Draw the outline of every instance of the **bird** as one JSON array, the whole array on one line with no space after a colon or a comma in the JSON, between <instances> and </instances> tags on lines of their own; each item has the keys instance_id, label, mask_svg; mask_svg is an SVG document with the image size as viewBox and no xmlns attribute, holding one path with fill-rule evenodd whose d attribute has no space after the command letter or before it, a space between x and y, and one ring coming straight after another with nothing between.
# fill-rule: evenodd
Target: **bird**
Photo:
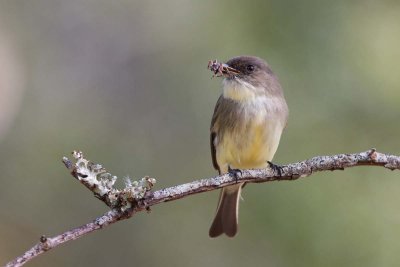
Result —
<instances>
[{"instance_id":1,"label":"bird","mask_svg":"<svg viewBox=\"0 0 400 267\"><path fill-rule=\"evenodd\" d=\"M252 56L237 56L224 63L220 63L216 61L209 61L208 68L214 72L214 76L222 77L222 92L215 106L210 129L210 142L213 167L221 174L230 173L236 174L241 169L258 169L279 166L271 163L280 141L281 135L287 123L289 111L280 82L266 61L258 57ZM232 238L238 233L238 216L239 200L241 196L241 191L245 183L238 183L223 188L221 191L216 213L213 221L209 230L209 236L213 238L224 234Z\"/></svg>"}]
</instances>

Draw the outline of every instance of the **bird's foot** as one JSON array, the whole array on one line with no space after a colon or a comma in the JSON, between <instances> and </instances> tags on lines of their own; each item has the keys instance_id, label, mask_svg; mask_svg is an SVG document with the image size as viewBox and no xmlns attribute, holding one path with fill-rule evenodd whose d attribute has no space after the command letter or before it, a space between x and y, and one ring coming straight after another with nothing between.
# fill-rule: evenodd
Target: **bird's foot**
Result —
<instances>
[{"instance_id":1,"label":"bird's foot","mask_svg":"<svg viewBox=\"0 0 400 267\"><path fill-rule=\"evenodd\" d=\"M278 176L282 176L282 167L273 163L270 161L268 161L269 166L273 171L278 173Z\"/></svg>"},{"instance_id":2,"label":"bird's foot","mask_svg":"<svg viewBox=\"0 0 400 267\"><path fill-rule=\"evenodd\" d=\"M235 179L236 183L238 183L239 174L242 175L242 171L239 169L233 169L229 166L228 165L228 170L229 174L233 176Z\"/></svg>"}]
</instances>

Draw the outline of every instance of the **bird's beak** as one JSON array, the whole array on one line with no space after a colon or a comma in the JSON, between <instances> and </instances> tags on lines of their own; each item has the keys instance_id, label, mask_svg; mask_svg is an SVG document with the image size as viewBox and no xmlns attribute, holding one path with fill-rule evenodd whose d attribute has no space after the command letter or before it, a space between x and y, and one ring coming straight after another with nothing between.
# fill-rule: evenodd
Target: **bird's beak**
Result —
<instances>
[{"instance_id":1,"label":"bird's beak","mask_svg":"<svg viewBox=\"0 0 400 267\"><path fill-rule=\"evenodd\" d=\"M240 71L232 67L231 67L225 63L221 63L216 60L210 60L208 64L208 69L209 69L214 73L213 78L214 76L221 77L221 76L228 77L232 77L236 75L240 74Z\"/></svg>"},{"instance_id":2,"label":"bird's beak","mask_svg":"<svg viewBox=\"0 0 400 267\"><path fill-rule=\"evenodd\" d=\"M222 64L223 72L224 76L230 76L240 74L240 71L236 69L231 67L228 65L224 63Z\"/></svg>"}]
</instances>

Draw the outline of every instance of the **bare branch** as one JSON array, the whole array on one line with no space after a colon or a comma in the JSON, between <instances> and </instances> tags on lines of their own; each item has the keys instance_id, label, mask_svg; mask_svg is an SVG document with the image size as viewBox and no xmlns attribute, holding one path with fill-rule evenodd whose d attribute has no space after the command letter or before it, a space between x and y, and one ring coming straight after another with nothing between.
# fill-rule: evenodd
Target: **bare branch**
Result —
<instances>
[{"instance_id":1,"label":"bare branch","mask_svg":"<svg viewBox=\"0 0 400 267\"><path fill-rule=\"evenodd\" d=\"M40 237L40 242L27 251L22 255L7 264L6 267L14 267L21 266L35 257L57 246L69 241L74 240L84 235L99 229L123 219L129 218L131 213L126 213L115 210L111 210L106 213L100 217L89 223L76 228L65 232L59 235L49 238L44 236Z\"/></svg>"},{"instance_id":2,"label":"bare branch","mask_svg":"<svg viewBox=\"0 0 400 267\"><path fill-rule=\"evenodd\" d=\"M315 172L324 171L343 170L347 168L358 166L380 166L392 170L400 170L400 156L384 154L372 149L368 151L354 154L342 154L330 156L319 156L300 162L289 164L281 167L280 173L275 169L243 170L237 177L227 174L206 179L199 180L163 189L153 192L149 191L156 179L145 177L139 182L127 183L126 188L122 190L118 190L112 187L115 181L114 177L107 173L101 166L84 160L82 154L74 154L78 161L76 165L66 158L62 159L64 163L74 177L79 180L99 198L113 209L89 223L51 238L41 237L40 242L23 254L7 264L6 267L21 266L38 255L68 241L74 240L84 235L107 226L120 220L129 218L137 212L144 210L148 210L151 206L165 202L179 199L191 195L214 190L240 182L255 183L296 179L309 176ZM114 181L108 185L107 181Z\"/></svg>"}]
</instances>

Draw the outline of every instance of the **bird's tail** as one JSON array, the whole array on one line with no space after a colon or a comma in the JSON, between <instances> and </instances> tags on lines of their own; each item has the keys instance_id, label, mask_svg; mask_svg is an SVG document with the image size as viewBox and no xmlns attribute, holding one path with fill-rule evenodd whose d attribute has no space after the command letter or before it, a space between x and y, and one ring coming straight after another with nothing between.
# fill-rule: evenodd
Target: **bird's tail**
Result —
<instances>
[{"instance_id":1,"label":"bird's tail","mask_svg":"<svg viewBox=\"0 0 400 267\"><path fill-rule=\"evenodd\" d=\"M238 184L230 186L223 188L221 192L216 214L213 222L210 228L209 232L209 236L213 238L218 236L224 233L228 236L231 237L235 236L238 230L238 214L239 202L240 194L243 183Z\"/></svg>"}]
</instances>

